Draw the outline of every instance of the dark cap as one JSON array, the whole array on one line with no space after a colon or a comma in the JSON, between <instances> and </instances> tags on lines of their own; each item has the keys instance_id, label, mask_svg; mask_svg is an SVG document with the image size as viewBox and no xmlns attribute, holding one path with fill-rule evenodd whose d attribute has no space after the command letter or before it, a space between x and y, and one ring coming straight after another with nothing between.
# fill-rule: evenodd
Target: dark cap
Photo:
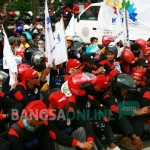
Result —
<instances>
[{"instance_id":1,"label":"dark cap","mask_svg":"<svg viewBox=\"0 0 150 150\"><path fill-rule=\"evenodd\" d=\"M148 67L148 60L144 58L139 58L137 62L138 67L139 66L143 66Z\"/></svg>"},{"instance_id":2,"label":"dark cap","mask_svg":"<svg viewBox=\"0 0 150 150\"><path fill-rule=\"evenodd\" d=\"M10 36L8 40L9 40L10 45L12 45L14 42L18 40L18 38L13 36Z\"/></svg>"},{"instance_id":3,"label":"dark cap","mask_svg":"<svg viewBox=\"0 0 150 150\"><path fill-rule=\"evenodd\" d=\"M84 53L82 55L82 61L84 62L88 62L92 64L95 62L94 58L92 54L88 54Z\"/></svg>"}]
</instances>

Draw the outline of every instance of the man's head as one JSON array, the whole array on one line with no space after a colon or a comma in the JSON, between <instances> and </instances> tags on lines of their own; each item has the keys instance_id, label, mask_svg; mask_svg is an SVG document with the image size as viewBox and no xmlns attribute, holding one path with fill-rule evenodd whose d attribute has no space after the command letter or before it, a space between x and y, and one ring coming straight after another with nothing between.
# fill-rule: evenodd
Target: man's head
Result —
<instances>
[{"instance_id":1,"label":"man's head","mask_svg":"<svg viewBox=\"0 0 150 150\"><path fill-rule=\"evenodd\" d=\"M142 71L146 72L148 67L148 60L144 58L139 58L137 62L137 69Z\"/></svg>"},{"instance_id":2,"label":"man's head","mask_svg":"<svg viewBox=\"0 0 150 150\"><path fill-rule=\"evenodd\" d=\"M138 86L142 84L142 80L143 82L145 77L145 72L141 70L140 70L137 69L133 71L131 75L133 79L136 86Z\"/></svg>"},{"instance_id":3,"label":"man's head","mask_svg":"<svg viewBox=\"0 0 150 150\"><path fill-rule=\"evenodd\" d=\"M90 40L91 44L94 44L98 43L98 39L96 37L92 37Z\"/></svg>"},{"instance_id":4,"label":"man's head","mask_svg":"<svg viewBox=\"0 0 150 150\"><path fill-rule=\"evenodd\" d=\"M20 33L20 42L23 43L27 42L27 38L26 34L22 33L21 35Z\"/></svg>"},{"instance_id":5,"label":"man's head","mask_svg":"<svg viewBox=\"0 0 150 150\"><path fill-rule=\"evenodd\" d=\"M83 53L82 56L82 62L87 64L85 65L90 68L92 68L95 61L93 56L94 55L90 54Z\"/></svg>"},{"instance_id":6,"label":"man's head","mask_svg":"<svg viewBox=\"0 0 150 150\"><path fill-rule=\"evenodd\" d=\"M133 53L135 57L139 57L141 53L141 49L140 45L136 44L132 44L131 49L131 50Z\"/></svg>"},{"instance_id":7,"label":"man's head","mask_svg":"<svg viewBox=\"0 0 150 150\"><path fill-rule=\"evenodd\" d=\"M28 122L30 126L37 127L39 127L43 125L44 124L44 120L46 120L48 115L47 114L47 107L43 101L41 100L36 100L31 102L25 107L25 108L23 112L23 116L27 117Z\"/></svg>"},{"instance_id":8,"label":"man's head","mask_svg":"<svg viewBox=\"0 0 150 150\"><path fill-rule=\"evenodd\" d=\"M49 98L48 98L50 102L50 109L51 109L55 110L53 112L57 115L58 115L60 108L64 113L68 110L69 106L69 99L65 94L60 91L62 90L59 90L55 92L51 94L50 94Z\"/></svg>"},{"instance_id":9,"label":"man's head","mask_svg":"<svg viewBox=\"0 0 150 150\"><path fill-rule=\"evenodd\" d=\"M71 36L66 36L67 47L70 47L72 45L73 41L73 37Z\"/></svg>"},{"instance_id":10,"label":"man's head","mask_svg":"<svg viewBox=\"0 0 150 150\"><path fill-rule=\"evenodd\" d=\"M22 81L24 84L28 84L27 85L30 89L34 89L35 87L39 85L39 78L38 74L34 69L31 68L27 69L24 73L22 79Z\"/></svg>"},{"instance_id":11,"label":"man's head","mask_svg":"<svg viewBox=\"0 0 150 150\"><path fill-rule=\"evenodd\" d=\"M17 46L17 44L18 38L13 36L10 36L8 40L9 40L9 44L12 46L13 45Z\"/></svg>"}]
</instances>

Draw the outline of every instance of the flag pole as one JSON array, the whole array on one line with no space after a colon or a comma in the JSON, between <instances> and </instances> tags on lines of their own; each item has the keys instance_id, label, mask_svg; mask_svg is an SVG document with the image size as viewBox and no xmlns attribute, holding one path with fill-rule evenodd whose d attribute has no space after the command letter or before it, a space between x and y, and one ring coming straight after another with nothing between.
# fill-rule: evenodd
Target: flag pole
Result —
<instances>
[{"instance_id":1,"label":"flag pole","mask_svg":"<svg viewBox=\"0 0 150 150\"><path fill-rule=\"evenodd\" d=\"M126 32L125 45L125 46L130 47L129 34L128 20L127 12L126 7L126 0L122 0L124 1L124 16L125 22Z\"/></svg>"}]
</instances>

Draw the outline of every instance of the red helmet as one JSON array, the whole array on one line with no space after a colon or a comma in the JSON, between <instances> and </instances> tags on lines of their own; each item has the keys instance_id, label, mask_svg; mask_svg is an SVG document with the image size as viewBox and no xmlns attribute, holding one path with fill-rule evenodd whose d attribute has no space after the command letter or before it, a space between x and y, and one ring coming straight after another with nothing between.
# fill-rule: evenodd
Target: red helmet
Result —
<instances>
[{"instance_id":1,"label":"red helmet","mask_svg":"<svg viewBox=\"0 0 150 150\"><path fill-rule=\"evenodd\" d=\"M101 74L97 76L97 80L94 85L94 86L99 88L102 89L107 89L108 85L108 81L106 76L103 74Z\"/></svg>"},{"instance_id":2,"label":"red helmet","mask_svg":"<svg viewBox=\"0 0 150 150\"><path fill-rule=\"evenodd\" d=\"M150 47L145 46L142 50L142 54L145 54L146 52L150 51Z\"/></svg>"},{"instance_id":3,"label":"red helmet","mask_svg":"<svg viewBox=\"0 0 150 150\"><path fill-rule=\"evenodd\" d=\"M135 76L141 78L141 80L144 80L145 76L145 72L141 70L137 69L133 71L131 75L132 77Z\"/></svg>"},{"instance_id":4,"label":"red helmet","mask_svg":"<svg viewBox=\"0 0 150 150\"><path fill-rule=\"evenodd\" d=\"M140 38L136 40L135 43L139 45L141 48L141 49L145 48L146 44L146 41L144 39Z\"/></svg>"},{"instance_id":5,"label":"red helmet","mask_svg":"<svg viewBox=\"0 0 150 150\"><path fill-rule=\"evenodd\" d=\"M13 11L9 11L8 14L13 17L14 15L15 17L15 12Z\"/></svg>"},{"instance_id":6,"label":"red helmet","mask_svg":"<svg viewBox=\"0 0 150 150\"><path fill-rule=\"evenodd\" d=\"M63 93L62 94L61 90L59 90L55 92L51 94L50 94L49 98L48 98L50 102L50 108L56 107L57 108L62 108L68 105L69 103L68 97Z\"/></svg>"},{"instance_id":7,"label":"red helmet","mask_svg":"<svg viewBox=\"0 0 150 150\"><path fill-rule=\"evenodd\" d=\"M135 61L135 57L132 51L127 49L124 49L121 55L121 57L122 61L127 63L130 64Z\"/></svg>"},{"instance_id":8,"label":"red helmet","mask_svg":"<svg viewBox=\"0 0 150 150\"><path fill-rule=\"evenodd\" d=\"M75 68L75 69L80 67L81 65L80 61L79 61L76 59L69 59L66 64L66 73L70 73L69 72L71 68Z\"/></svg>"},{"instance_id":9,"label":"red helmet","mask_svg":"<svg viewBox=\"0 0 150 150\"><path fill-rule=\"evenodd\" d=\"M110 35L105 35L107 36L103 36L102 39L102 43L105 47L106 46L111 42L114 41L114 37Z\"/></svg>"},{"instance_id":10,"label":"red helmet","mask_svg":"<svg viewBox=\"0 0 150 150\"><path fill-rule=\"evenodd\" d=\"M96 84L97 78L95 75L88 73L81 73L73 75L70 79L63 84L61 88L62 93L63 93L68 97L70 97L72 95L78 96L82 96L86 94L85 87L90 86L88 85L93 84L94 86L95 82Z\"/></svg>"},{"instance_id":11,"label":"red helmet","mask_svg":"<svg viewBox=\"0 0 150 150\"><path fill-rule=\"evenodd\" d=\"M115 69L116 70L111 70L108 76L108 82L111 82L112 78L116 75L120 73L119 71Z\"/></svg>"},{"instance_id":12,"label":"red helmet","mask_svg":"<svg viewBox=\"0 0 150 150\"><path fill-rule=\"evenodd\" d=\"M31 68L28 64L24 63L17 65L18 73L19 80L20 78L22 80L23 75L27 69Z\"/></svg>"}]
</instances>

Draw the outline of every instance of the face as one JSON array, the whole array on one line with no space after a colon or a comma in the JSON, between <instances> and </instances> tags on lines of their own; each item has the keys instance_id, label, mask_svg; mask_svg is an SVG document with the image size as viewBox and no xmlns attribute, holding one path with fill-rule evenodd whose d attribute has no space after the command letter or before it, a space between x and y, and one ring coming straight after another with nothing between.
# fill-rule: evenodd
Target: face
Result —
<instances>
[{"instance_id":1,"label":"face","mask_svg":"<svg viewBox=\"0 0 150 150\"><path fill-rule=\"evenodd\" d=\"M31 121L33 126L36 127L41 127L44 123L44 121L39 118L38 119L33 117Z\"/></svg>"},{"instance_id":2,"label":"face","mask_svg":"<svg viewBox=\"0 0 150 150\"><path fill-rule=\"evenodd\" d=\"M140 49L136 50L133 50L133 54L134 52L135 57L139 57L140 55Z\"/></svg>"},{"instance_id":3,"label":"face","mask_svg":"<svg viewBox=\"0 0 150 150\"><path fill-rule=\"evenodd\" d=\"M92 44L97 43L99 42L97 41L99 40L95 39L94 40L92 43Z\"/></svg>"},{"instance_id":4,"label":"face","mask_svg":"<svg viewBox=\"0 0 150 150\"><path fill-rule=\"evenodd\" d=\"M39 39L38 34L33 40L36 42L38 42Z\"/></svg>"},{"instance_id":5,"label":"face","mask_svg":"<svg viewBox=\"0 0 150 150\"><path fill-rule=\"evenodd\" d=\"M111 52L107 52L106 57L108 60L109 61L113 61L115 58L115 53Z\"/></svg>"},{"instance_id":6,"label":"face","mask_svg":"<svg viewBox=\"0 0 150 150\"><path fill-rule=\"evenodd\" d=\"M38 29L38 33L42 33L43 31L43 29Z\"/></svg>"},{"instance_id":7,"label":"face","mask_svg":"<svg viewBox=\"0 0 150 150\"><path fill-rule=\"evenodd\" d=\"M72 41L68 40L67 41L67 45L68 47L72 45Z\"/></svg>"},{"instance_id":8,"label":"face","mask_svg":"<svg viewBox=\"0 0 150 150\"><path fill-rule=\"evenodd\" d=\"M140 78L136 76L132 76L133 79L136 86L140 85L142 81L141 78Z\"/></svg>"},{"instance_id":9,"label":"face","mask_svg":"<svg viewBox=\"0 0 150 150\"><path fill-rule=\"evenodd\" d=\"M21 44L22 42L26 42L26 38L24 36L20 36L20 40Z\"/></svg>"},{"instance_id":10,"label":"face","mask_svg":"<svg viewBox=\"0 0 150 150\"><path fill-rule=\"evenodd\" d=\"M146 58L150 56L150 51L147 51L144 55Z\"/></svg>"},{"instance_id":11,"label":"face","mask_svg":"<svg viewBox=\"0 0 150 150\"><path fill-rule=\"evenodd\" d=\"M69 70L69 74L73 75L72 74L80 73L81 72L80 67L75 67L77 68L72 68Z\"/></svg>"},{"instance_id":12,"label":"face","mask_svg":"<svg viewBox=\"0 0 150 150\"><path fill-rule=\"evenodd\" d=\"M86 64L89 68L93 68L93 64L92 63L88 63Z\"/></svg>"},{"instance_id":13,"label":"face","mask_svg":"<svg viewBox=\"0 0 150 150\"><path fill-rule=\"evenodd\" d=\"M121 94L120 92L121 96L125 96L127 92L127 90L123 88L121 88Z\"/></svg>"},{"instance_id":14,"label":"face","mask_svg":"<svg viewBox=\"0 0 150 150\"><path fill-rule=\"evenodd\" d=\"M40 82L39 79L38 75L37 77L33 78L29 80L29 83L34 86L38 86Z\"/></svg>"},{"instance_id":15,"label":"face","mask_svg":"<svg viewBox=\"0 0 150 150\"><path fill-rule=\"evenodd\" d=\"M147 70L147 67L145 66L137 66L137 69L142 70L144 72L148 71Z\"/></svg>"}]
</instances>

